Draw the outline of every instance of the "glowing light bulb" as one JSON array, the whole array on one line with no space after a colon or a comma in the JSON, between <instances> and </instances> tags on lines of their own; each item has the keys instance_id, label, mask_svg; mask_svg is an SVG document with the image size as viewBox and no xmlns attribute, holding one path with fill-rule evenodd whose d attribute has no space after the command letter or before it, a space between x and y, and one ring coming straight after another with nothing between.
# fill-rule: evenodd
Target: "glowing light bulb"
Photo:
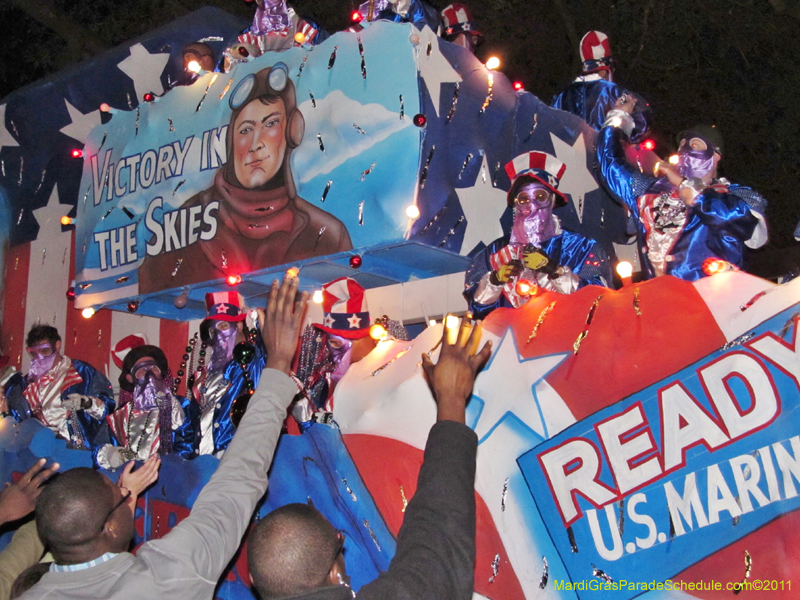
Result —
<instances>
[{"instance_id":1,"label":"glowing light bulb","mask_svg":"<svg viewBox=\"0 0 800 600\"><path fill-rule=\"evenodd\" d=\"M83 156L83 151L80 149L75 148L71 152L71 156L74 158L82 158Z\"/></svg>"},{"instance_id":2,"label":"glowing light bulb","mask_svg":"<svg viewBox=\"0 0 800 600\"><path fill-rule=\"evenodd\" d=\"M199 74L202 70L202 68L198 61L194 60L191 60L186 66L187 70L188 70L194 73Z\"/></svg>"},{"instance_id":3,"label":"glowing light bulb","mask_svg":"<svg viewBox=\"0 0 800 600\"><path fill-rule=\"evenodd\" d=\"M650 139L646 139L640 144L642 148L646 150L651 151L655 150L656 146L656 144L654 140Z\"/></svg>"},{"instance_id":4,"label":"glowing light bulb","mask_svg":"<svg viewBox=\"0 0 800 600\"><path fill-rule=\"evenodd\" d=\"M732 270L734 270L734 266L730 262L718 258L712 257L707 259L703 262L702 269L705 275L710 276L714 274Z\"/></svg>"},{"instance_id":5,"label":"glowing light bulb","mask_svg":"<svg viewBox=\"0 0 800 600\"><path fill-rule=\"evenodd\" d=\"M361 21L363 19L362 18L361 14L357 11L353 11L351 14L351 20L356 23Z\"/></svg>"},{"instance_id":6,"label":"glowing light bulb","mask_svg":"<svg viewBox=\"0 0 800 600\"><path fill-rule=\"evenodd\" d=\"M83 309L81 313L83 318L88 319L92 317L95 313L96 312L94 308L92 307L88 307Z\"/></svg>"},{"instance_id":7,"label":"glowing light bulb","mask_svg":"<svg viewBox=\"0 0 800 600\"><path fill-rule=\"evenodd\" d=\"M524 89L524 86L522 82L521 81L517 81L513 83L513 89L519 91Z\"/></svg>"},{"instance_id":8,"label":"glowing light bulb","mask_svg":"<svg viewBox=\"0 0 800 600\"><path fill-rule=\"evenodd\" d=\"M515 290L518 295L523 296L530 296L535 295L539 287L534 283L526 279L520 279L515 286Z\"/></svg>"},{"instance_id":9,"label":"glowing light bulb","mask_svg":"<svg viewBox=\"0 0 800 600\"><path fill-rule=\"evenodd\" d=\"M312 301L317 304L321 304L323 301L323 294L322 290L315 290L313 293L312 297Z\"/></svg>"},{"instance_id":10,"label":"glowing light bulb","mask_svg":"<svg viewBox=\"0 0 800 600\"><path fill-rule=\"evenodd\" d=\"M677 165L679 163L680 159L679 155L675 154L673 154L668 158L668 162L673 165Z\"/></svg>"},{"instance_id":11,"label":"glowing light bulb","mask_svg":"<svg viewBox=\"0 0 800 600\"><path fill-rule=\"evenodd\" d=\"M627 261L620 261L617 265L616 270L620 277L624 279L632 277L633 268L632 264Z\"/></svg>"},{"instance_id":12,"label":"glowing light bulb","mask_svg":"<svg viewBox=\"0 0 800 600\"><path fill-rule=\"evenodd\" d=\"M291 279L296 278L299 274L299 268L297 267L290 267L286 272L286 274L287 278Z\"/></svg>"},{"instance_id":13,"label":"glowing light bulb","mask_svg":"<svg viewBox=\"0 0 800 600\"><path fill-rule=\"evenodd\" d=\"M429 328L430 327L434 327L437 323L438 322L434 319L430 319L428 323Z\"/></svg>"},{"instance_id":14,"label":"glowing light bulb","mask_svg":"<svg viewBox=\"0 0 800 600\"><path fill-rule=\"evenodd\" d=\"M237 274L231 274L226 277L226 284L232 287L237 285L241 283L242 279L241 275Z\"/></svg>"},{"instance_id":15,"label":"glowing light bulb","mask_svg":"<svg viewBox=\"0 0 800 600\"><path fill-rule=\"evenodd\" d=\"M500 59L496 56L492 56L486 61L485 65L487 69L491 70L495 70L499 68L501 63Z\"/></svg>"},{"instance_id":16,"label":"glowing light bulb","mask_svg":"<svg viewBox=\"0 0 800 600\"><path fill-rule=\"evenodd\" d=\"M61 217L60 221L61 225L66 226L70 225L75 221L70 217L65 215Z\"/></svg>"},{"instance_id":17,"label":"glowing light bulb","mask_svg":"<svg viewBox=\"0 0 800 600\"><path fill-rule=\"evenodd\" d=\"M409 205L406 209L406 216L412 219L415 219L419 218L420 214L419 208L415 205Z\"/></svg>"},{"instance_id":18,"label":"glowing light bulb","mask_svg":"<svg viewBox=\"0 0 800 600\"><path fill-rule=\"evenodd\" d=\"M301 32L297 32L294 37L295 42L299 44L301 44L305 43L306 39L306 38L305 34Z\"/></svg>"},{"instance_id":19,"label":"glowing light bulb","mask_svg":"<svg viewBox=\"0 0 800 600\"><path fill-rule=\"evenodd\" d=\"M111 106L107 103L101 103L100 107L99 105L99 110L107 113L111 111Z\"/></svg>"},{"instance_id":20,"label":"glowing light bulb","mask_svg":"<svg viewBox=\"0 0 800 600\"><path fill-rule=\"evenodd\" d=\"M384 325L380 323L374 323L370 328L369 333L371 338L375 340L382 340L387 337L388 333Z\"/></svg>"}]
</instances>

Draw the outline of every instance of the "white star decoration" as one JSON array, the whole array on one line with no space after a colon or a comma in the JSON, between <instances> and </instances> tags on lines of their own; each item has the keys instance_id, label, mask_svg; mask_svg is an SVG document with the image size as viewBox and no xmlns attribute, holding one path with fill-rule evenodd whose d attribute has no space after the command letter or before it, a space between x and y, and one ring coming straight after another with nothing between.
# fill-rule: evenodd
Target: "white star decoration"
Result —
<instances>
[{"instance_id":1,"label":"white star decoration","mask_svg":"<svg viewBox=\"0 0 800 600\"><path fill-rule=\"evenodd\" d=\"M101 124L100 110L92 111L86 114L81 113L78 109L73 106L66 99L64 99L70 118L70 123L60 129L61 132L70 137L83 143L85 143L89 134L94 127Z\"/></svg>"},{"instance_id":2,"label":"white star decoration","mask_svg":"<svg viewBox=\"0 0 800 600\"><path fill-rule=\"evenodd\" d=\"M0 105L0 150L4 146L10 146L8 147L18 146L18 143L6 126L5 113L7 105L5 104Z\"/></svg>"},{"instance_id":3,"label":"white star decoration","mask_svg":"<svg viewBox=\"0 0 800 600\"><path fill-rule=\"evenodd\" d=\"M357 329L361 326L360 325L362 319L355 314L352 315L352 316L347 319L349 324L350 328Z\"/></svg>"},{"instance_id":4,"label":"white star decoration","mask_svg":"<svg viewBox=\"0 0 800 600\"><path fill-rule=\"evenodd\" d=\"M439 115L441 83L460 82L462 79L439 50L439 38L427 25L419 33L420 41L417 47L417 65L421 76L425 83L437 116ZM427 51L429 43L431 47L431 52L429 57Z\"/></svg>"},{"instance_id":5,"label":"white star decoration","mask_svg":"<svg viewBox=\"0 0 800 600\"><path fill-rule=\"evenodd\" d=\"M216 306L216 314L227 314L228 312L228 308L224 304L220 304Z\"/></svg>"},{"instance_id":6,"label":"white star decoration","mask_svg":"<svg viewBox=\"0 0 800 600\"><path fill-rule=\"evenodd\" d=\"M558 354L527 359L522 359L518 353L513 335L509 328L498 343L486 368L476 380L473 395L484 403L474 430L482 442L491 434L500 421L509 416L515 417L538 435L546 439L551 435L547 424L561 421L565 418L575 421L570 415L544 415L538 393L552 388L543 379L565 359L568 353ZM560 408L557 394L554 402L548 397L547 412L569 412L565 405Z\"/></svg>"},{"instance_id":7,"label":"white star decoration","mask_svg":"<svg viewBox=\"0 0 800 600\"><path fill-rule=\"evenodd\" d=\"M169 53L150 54L141 44L136 44L130 47L130 56L118 64L119 69L133 80L137 98L141 100L144 94L150 92L160 95L163 91L163 86L161 82L161 75L170 57Z\"/></svg>"},{"instance_id":8,"label":"white star decoration","mask_svg":"<svg viewBox=\"0 0 800 600\"><path fill-rule=\"evenodd\" d=\"M38 240L54 239L62 234L60 219L69 213L72 207L66 204L61 204L58 193L57 184L53 189L47 205L32 211L39 226L39 231L37 237Z\"/></svg>"},{"instance_id":9,"label":"white star decoration","mask_svg":"<svg viewBox=\"0 0 800 600\"><path fill-rule=\"evenodd\" d=\"M566 169L559 185L559 191L570 195L574 204L578 218L582 222L584 199L587 194L599 188L598 184L587 167L586 147L583 132L577 137L572 147L551 132L551 138L557 158L566 164Z\"/></svg>"},{"instance_id":10,"label":"white star decoration","mask_svg":"<svg viewBox=\"0 0 800 600\"><path fill-rule=\"evenodd\" d=\"M333 327L334 322L333 317L329 314L327 314L324 318L323 324L327 327Z\"/></svg>"},{"instance_id":11,"label":"white star decoration","mask_svg":"<svg viewBox=\"0 0 800 600\"><path fill-rule=\"evenodd\" d=\"M490 171L485 153L482 157L482 165L474 186L470 188L455 188L466 219L466 229L461 248L461 254L466 255L481 241L487 244L503 235L500 219L506 207L506 193L492 185Z\"/></svg>"}]
</instances>

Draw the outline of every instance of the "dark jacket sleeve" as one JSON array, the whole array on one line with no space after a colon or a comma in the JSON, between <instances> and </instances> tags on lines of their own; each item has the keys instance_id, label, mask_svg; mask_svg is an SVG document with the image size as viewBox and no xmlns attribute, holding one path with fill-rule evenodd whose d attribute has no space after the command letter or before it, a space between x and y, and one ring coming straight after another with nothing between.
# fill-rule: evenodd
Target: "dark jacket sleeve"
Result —
<instances>
[{"instance_id":1,"label":"dark jacket sleeve","mask_svg":"<svg viewBox=\"0 0 800 600\"><path fill-rule=\"evenodd\" d=\"M472 598L474 586L475 534L476 525L474 484L477 447L477 437L473 431L464 425L451 421L442 421L433 426L428 438L416 493L409 504L398 536L396 553L387 572L381 574L377 580L364 586L357 595L360 600L389 600L398 599L431 600L468 600Z\"/></svg>"}]
</instances>

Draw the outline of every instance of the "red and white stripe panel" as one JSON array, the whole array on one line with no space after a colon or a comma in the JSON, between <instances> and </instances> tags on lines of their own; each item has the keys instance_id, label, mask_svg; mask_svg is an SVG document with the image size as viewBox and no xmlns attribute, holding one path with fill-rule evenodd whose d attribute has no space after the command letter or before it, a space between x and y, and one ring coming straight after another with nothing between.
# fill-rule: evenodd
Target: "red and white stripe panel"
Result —
<instances>
[{"instance_id":1,"label":"red and white stripe panel","mask_svg":"<svg viewBox=\"0 0 800 600\"><path fill-rule=\"evenodd\" d=\"M505 168L507 174L512 181L521 174L532 169L542 170L553 176L554 176L559 182L567 166L561 161L552 155L538 151L530 151L515 157Z\"/></svg>"}]
</instances>

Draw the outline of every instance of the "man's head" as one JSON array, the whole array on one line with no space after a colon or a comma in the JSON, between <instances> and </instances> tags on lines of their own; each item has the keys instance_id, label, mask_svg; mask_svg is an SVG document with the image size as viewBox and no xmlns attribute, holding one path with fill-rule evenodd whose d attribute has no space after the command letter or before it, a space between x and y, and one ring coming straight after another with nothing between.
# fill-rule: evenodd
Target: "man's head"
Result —
<instances>
[{"instance_id":1,"label":"man's head","mask_svg":"<svg viewBox=\"0 0 800 600\"><path fill-rule=\"evenodd\" d=\"M61 339L56 328L48 325L36 325L31 328L26 338L26 349L31 359L31 367L28 376L28 381L34 381L49 371L58 360L60 355L61 345Z\"/></svg>"},{"instance_id":2,"label":"man's head","mask_svg":"<svg viewBox=\"0 0 800 600\"><path fill-rule=\"evenodd\" d=\"M89 468L76 468L56 476L45 486L36 503L36 520L38 533L44 544L49 547L57 562L63 564L74 564L92 560L107 552L123 552L127 550L134 536L133 515L125 501L128 492L112 483L108 478Z\"/></svg>"},{"instance_id":3,"label":"man's head","mask_svg":"<svg viewBox=\"0 0 800 600\"><path fill-rule=\"evenodd\" d=\"M454 3L449 5L441 11L441 15L443 23L443 31L442 36L445 40L456 44L466 48L474 54L474 50L483 40L483 34L479 32L469 9L467 5L460 3Z\"/></svg>"},{"instance_id":4,"label":"man's head","mask_svg":"<svg viewBox=\"0 0 800 600\"><path fill-rule=\"evenodd\" d=\"M597 73L609 81L613 81L613 73L615 69L615 62L613 58L609 40L607 35L599 31L594 30L586 33L580 41L579 50L582 62L582 71L583 75Z\"/></svg>"},{"instance_id":5,"label":"man's head","mask_svg":"<svg viewBox=\"0 0 800 600\"><path fill-rule=\"evenodd\" d=\"M681 133L679 137L679 148L678 153L679 157L678 170L681 175L687 178L697 177L707 184L717 177L717 166L722 157L723 141L721 134L715 126L698 125Z\"/></svg>"},{"instance_id":6,"label":"man's head","mask_svg":"<svg viewBox=\"0 0 800 600\"><path fill-rule=\"evenodd\" d=\"M203 71L214 71L215 67L215 58L213 50L209 45L201 42L194 42L183 48L183 61L184 69L191 70L190 64L193 60Z\"/></svg>"},{"instance_id":7,"label":"man's head","mask_svg":"<svg viewBox=\"0 0 800 600\"><path fill-rule=\"evenodd\" d=\"M248 555L249 571L254 585L264 600L298 594L311 589L332 585L345 585L349 583L345 570L342 552L343 538L329 522L314 508L304 504L289 504L275 510L258 523L251 532L248 543Z\"/></svg>"},{"instance_id":8,"label":"man's head","mask_svg":"<svg viewBox=\"0 0 800 600\"><path fill-rule=\"evenodd\" d=\"M164 353L160 348L150 345L143 345L132 349L125 356L118 380L121 390L133 393L137 385L144 385L149 378L161 381L168 375L168 362Z\"/></svg>"},{"instance_id":9,"label":"man's head","mask_svg":"<svg viewBox=\"0 0 800 600\"><path fill-rule=\"evenodd\" d=\"M551 155L538 151L531 151L518 156L506 165L505 169L511 181L511 186L507 195L508 206L514 209L514 221L512 226L511 239L513 243L533 244L537 246L556 235L555 221L552 214L553 208L566 205L566 198L558 189L559 182L565 171L566 165Z\"/></svg>"},{"instance_id":10,"label":"man's head","mask_svg":"<svg viewBox=\"0 0 800 600\"><path fill-rule=\"evenodd\" d=\"M286 184L289 196L294 196L295 192L289 168L289 152L302 141L304 126L302 114L297 110L294 86L288 76L288 68L282 63L277 62L274 66L244 77L231 94L230 101L232 112L227 135L227 146L228 160L223 170L224 178L228 183L244 189L270 189Z\"/></svg>"}]
</instances>

